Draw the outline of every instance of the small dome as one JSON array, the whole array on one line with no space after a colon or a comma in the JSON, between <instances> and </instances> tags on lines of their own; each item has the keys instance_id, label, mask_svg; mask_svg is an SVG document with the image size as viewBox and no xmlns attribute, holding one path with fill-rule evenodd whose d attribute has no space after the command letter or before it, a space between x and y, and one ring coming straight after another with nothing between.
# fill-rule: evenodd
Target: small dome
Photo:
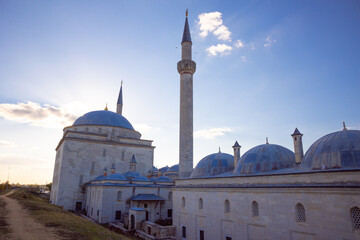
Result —
<instances>
[{"instance_id":1,"label":"small dome","mask_svg":"<svg viewBox=\"0 0 360 240\"><path fill-rule=\"evenodd\" d=\"M143 176L137 176L131 180L135 181L149 181L149 179Z\"/></svg>"},{"instance_id":2,"label":"small dome","mask_svg":"<svg viewBox=\"0 0 360 240\"><path fill-rule=\"evenodd\" d=\"M166 166L159 169L159 171L163 173L164 172L168 170L169 168L170 167Z\"/></svg>"},{"instance_id":3,"label":"small dome","mask_svg":"<svg viewBox=\"0 0 360 240\"><path fill-rule=\"evenodd\" d=\"M255 147L249 150L240 158L239 162L236 167L235 172L237 174L254 174L267 172L275 170L283 169L293 167L296 165L295 160L295 154L290 150L286 148L279 145L273 144L264 144Z\"/></svg>"},{"instance_id":4,"label":"small dome","mask_svg":"<svg viewBox=\"0 0 360 240\"><path fill-rule=\"evenodd\" d=\"M80 117L74 122L73 126L84 125L98 125L105 126L120 127L132 130L134 130L133 126L131 124L126 118L119 114L109 111L103 110L101 111L94 111L87 113Z\"/></svg>"},{"instance_id":5,"label":"small dome","mask_svg":"<svg viewBox=\"0 0 360 240\"><path fill-rule=\"evenodd\" d=\"M190 177L192 178L195 177L207 177L221 174L226 172L231 171L234 169L234 158L232 155L224 153L219 152L219 153L210 154L199 161Z\"/></svg>"},{"instance_id":6,"label":"small dome","mask_svg":"<svg viewBox=\"0 0 360 240\"><path fill-rule=\"evenodd\" d=\"M305 155L301 164L302 168L310 170L333 169L343 169L360 168L360 130L345 130L340 131L331 133L324 136L313 143L308 150Z\"/></svg>"},{"instance_id":7,"label":"small dome","mask_svg":"<svg viewBox=\"0 0 360 240\"><path fill-rule=\"evenodd\" d=\"M125 173L124 172L124 176L129 179L129 178L133 179L132 178L140 177L141 176L140 173L139 173L135 171L129 171Z\"/></svg>"},{"instance_id":8,"label":"small dome","mask_svg":"<svg viewBox=\"0 0 360 240\"><path fill-rule=\"evenodd\" d=\"M166 176L161 176L157 178L156 177L155 181L162 182L170 182L174 181L170 178Z\"/></svg>"},{"instance_id":9,"label":"small dome","mask_svg":"<svg viewBox=\"0 0 360 240\"><path fill-rule=\"evenodd\" d=\"M179 164L175 164L177 165L174 165L169 168L168 168L166 172L173 171L177 172L176 171L178 172L179 170Z\"/></svg>"},{"instance_id":10,"label":"small dome","mask_svg":"<svg viewBox=\"0 0 360 240\"><path fill-rule=\"evenodd\" d=\"M118 173L113 173L115 174L106 175L108 176L102 176L104 177L100 180L127 180L122 174Z\"/></svg>"}]
</instances>

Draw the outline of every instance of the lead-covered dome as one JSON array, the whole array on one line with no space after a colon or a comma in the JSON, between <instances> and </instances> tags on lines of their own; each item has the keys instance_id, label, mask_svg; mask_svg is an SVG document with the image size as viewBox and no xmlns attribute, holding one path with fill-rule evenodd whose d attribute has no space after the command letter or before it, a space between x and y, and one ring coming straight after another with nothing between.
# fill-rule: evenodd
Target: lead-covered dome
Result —
<instances>
[{"instance_id":1,"label":"lead-covered dome","mask_svg":"<svg viewBox=\"0 0 360 240\"><path fill-rule=\"evenodd\" d=\"M132 130L134 130L133 126L131 124L126 118L119 114L110 111L104 110L100 110L102 111L94 111L87 113L80 117L74 122L73 126L84 125L98 125L105 126L120 127Z\"/></svg>"},{"instance_id":2,"label":"lead-covered dome","mask_svg":"<svg viewBox=\"0 0 360 240\"><path fill-rule=\"evenodd\" d=\"M276 170L288 168L295 167L295 154L290 150L282 146L274 144L267 144L269 143L257 146L247 151L240 159L237 165L235 170L235 174L255 174L273 171Z\"/></svg>"},{"instance_id":3,"label":"lead-covered dome","mask_svg":"<svg viewBox=\"0 0 360 240\"><path fill-rule=\"evenodd\" d=\"M232 155L224 153L219 152L219 153L210 154L199 161L190 177L192 178L195 177L206 177L218 175L226 172L231 171L234 169L234 158Z\"/></svg>"},{"instance_id":4,"label":"lead-covered dome","mask_svg":"<svg viewBox=\"0 0 360 240\"><path fill-rule=\"evenodd\" d=\"M360 130L346 130L346 127L344 130L328 134L322 137L313 143L308 150L305 155L302 162L301 167L305 169L311 170L332 169L343 169L360 168Z\"/></svg>"}]
</instances>

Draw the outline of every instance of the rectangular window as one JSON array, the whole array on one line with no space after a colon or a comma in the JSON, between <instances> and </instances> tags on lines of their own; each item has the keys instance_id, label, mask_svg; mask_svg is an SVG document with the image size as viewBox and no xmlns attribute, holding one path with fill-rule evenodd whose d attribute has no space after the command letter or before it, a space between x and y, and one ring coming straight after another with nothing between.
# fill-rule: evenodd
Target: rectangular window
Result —
<instances>
[{"instance_id":1,"label":"rectangular window","mask_svg":"<svg viewBox=\"0 0 360 240\"><path fill-rule=\"evenodd\" d=\"M186 238L186 227L184 226L182 226L182 238Z\"/></svg>"},{"instance_id":2,"label":"rectangular window","mask_svg":"<svg viewBox=\"0 0 360 240\"><path fill-rule=\"evenodd\" d=\"M199 233L199 240L204 240L205 239L204 236L204 230L200 230Z\"/></svg>"},{"instance_id":3,"label":"rectangular window","mask_svg":"<svg viewBox=\"0 0 360 240\"><path fill-rule=\"evenodd\" d=\"M83 175L80 175L79 180L79 185L81 186L83 183Z\"/></svg>"},{"instance_id":4,"label":"rectangular window","mask_svg":"<svg viewBox=\"0 0 360 240\"><path fill-rule=\"evenodd\" d=\"M115 220L121 220L121 211L116 211L115 218Z\"/></svg>"},{"instance_id":5,"label":"rectangular window","mask_svg":"<svg viewBox=\"0 0 360 240\"><path fill-rule=\"evenodd\" d=\"M168 209L167 213L167 217L170 218L172 218L172 209Z\"/></svg>"},{"instance_id":6,"label":"rectangular window","mask_svg":"<svg viewBox=\"0 0 360 240\"><path fill-rule=\"evenodd\" d=\"M76 206L75 210L77 211L81 211L82 209L82 202L76 202Z\"/></svg>"},{"instance_id":7,"label":"rectangular window","mask_svg":"<svg viewBox=\"0 0 360 240\"><path fill-rule=\"evenodd\" d=\"M226 235L225 240L232 240L232 237L227 236Z\"/></svg>"}]
</instances>

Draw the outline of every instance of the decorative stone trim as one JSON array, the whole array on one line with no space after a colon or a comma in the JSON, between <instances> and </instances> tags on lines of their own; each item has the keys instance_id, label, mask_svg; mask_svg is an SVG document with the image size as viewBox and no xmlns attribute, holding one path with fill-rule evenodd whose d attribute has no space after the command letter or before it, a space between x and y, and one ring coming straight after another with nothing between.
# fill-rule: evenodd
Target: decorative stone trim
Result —
<instances>
[{"instance_id":1,"label":"decorative stone trim","mask_svg":"<svg viewBox=\"0 0 360 240\"><path fill-rule=\"evenodd\" d=\"M178 62L177 65L178 72L181 74L185 73L194 74L194 73L196 70L196 63L194 61L190 60L182 60Z\"/></svg>"}]
</instances>

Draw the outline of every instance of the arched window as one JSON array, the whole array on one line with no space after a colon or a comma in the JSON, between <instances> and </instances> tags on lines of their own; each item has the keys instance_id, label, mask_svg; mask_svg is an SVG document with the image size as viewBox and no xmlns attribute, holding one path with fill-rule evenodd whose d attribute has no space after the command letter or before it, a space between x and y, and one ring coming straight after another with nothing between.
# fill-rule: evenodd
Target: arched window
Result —
<instances>
[{"instance_id":1,"label":"arched window","mask_svg":"<svg viewBox=\"0 0 360 240\"><path fill-rule=\"evenodd\" d=\"M306 222L306 217L305 210L304 206L300 203L298 203L298 205L297 203L295 207L296 213L296 222Z\"/></svg>"},{"instance_id":2,"label":"arched window","mask_svg":"<svg viewBox=\"0 0 360 240\"><path fill-rule=\"evenodd\" d=\"M230 213L230 203L228 199L226 199L224 203L224 212L226 213Z\"/></svg>"},{"instance_id":3,"label":"arched window","mask_svg":"<svg viewBox=\"0 0 360 240\"><path fill-rule=\"evenodd\" d=\"M117 199L118 201L122 199L122 193L123 192L119 191L117 193Z\"/></svg>"},{"instance_id":4,"label":"arched window","mask_svg":"<svg viewBox=\"0 0 360 240\"><path fill-rule=\"evenodd\" d=\"M255 201L253 201L252 204L252 216L255 217L259 216L259 207L257 202Z\"/></svg>"},{"instance_id":5,"label":"arched window","mask_svg":"<svg viewBox=\"0 0 360 240\"><path fill-rule=\"evenodd\" d=\"M199 198L199 210L202 210L203 208L203 199L201 198Z\"/></svg>"},{"instance_id":6,"label":"arched window","mask_svg":"<svg viewBox=\"0 0 360 240\"><path fill-rule=\"evenodd\" d=\"M171 201L172 201L172 194L171 190L168 194L168 200Z\"/></svg>"},{"instance_id":7,"label":"arched window","mask_svg":"<svg viewBox=\"0 0 360 240\"><path fill-rule=\"evenodd\" d=\"M184 209L185 205L185 199L186 198L182 197L182 206Z\"/></svg>"},{"instance_id":8,"label":"arched window","mask_svg":"<svg viewBox=\"0 0 360 240\"><path fill-rule=\"evenodd\" d=\"M351 214L353 225L354 230L360 230L360 209L357 207L353 207L351 210Z\"/></svg>"}]
</instances>

